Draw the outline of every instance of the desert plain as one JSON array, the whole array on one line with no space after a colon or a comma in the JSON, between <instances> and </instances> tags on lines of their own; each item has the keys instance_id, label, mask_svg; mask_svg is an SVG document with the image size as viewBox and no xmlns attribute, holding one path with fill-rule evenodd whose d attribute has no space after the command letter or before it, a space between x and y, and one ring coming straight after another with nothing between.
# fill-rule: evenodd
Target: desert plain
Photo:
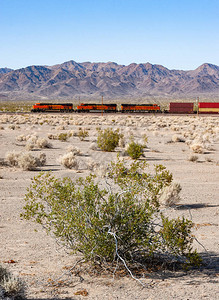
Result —
<instances>
[{"instance_id":1,"label":"desert plain","mask_svg":"<svg viewBox=\"0 0 219 300\"><path fill-rule=\"evenodd\" d=\"M178 115L155 115L149 114L141 115L135 114L131 115L71 114L11 114L1 113L0 118L0 252L0 263L15 275L21 277L27 284L27 299L173 299L219 299L219 188L219 115L192 115L188 116ZM205 264L198 270L170 272L166 270L158 273L147 273L140 279L144 287L128 275L121 277L114 277L109 274L94 275L84 272L80 273L68 272L81 256L71 255L50 236L39 225L21 218L20 215L25 204L24 197L33 177L41 171L51 171L55 177L63 178L67 176L74 180L79 177L94 172L101 177L105 166L116 159L118 153L126 160L132 160L125 153L125 148L131 136L141 144L146 134L148 141L144 151L144 158L151 167L155 164L163 164L173 175L174 182L181 184L180 202L174 207L163 207L166 213L174 217L183 216L193 221L193 233L196 238L193 245L203 257ZM104 152L97 148L97 128L106 128L119 129L124 136L123 141L114 152ZM24 162L17 166L10 163L10 156L13 152L21 154L28 153L34 157L44 157L44 163L28 170ZM76 163L72 168L66 167L63 157L76 149ZM77 134L80 128L88 131L88 136L84 140L80 140Z\"/></svg>"}]
</instances>

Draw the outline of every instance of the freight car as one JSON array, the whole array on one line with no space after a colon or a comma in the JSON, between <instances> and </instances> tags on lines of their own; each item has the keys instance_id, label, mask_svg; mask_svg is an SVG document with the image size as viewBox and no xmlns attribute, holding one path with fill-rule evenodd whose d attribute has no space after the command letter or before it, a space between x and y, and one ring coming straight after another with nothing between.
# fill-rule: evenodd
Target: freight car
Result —
<instances>
[{"instance_id":1,"label":"freight car","mask_svg":"<svg viewBox=\"0 0 219 300\"><path fill-rule=\"evenodd\" d=\"M161 112L160 106L159 106L156 104L121 104L121 110L119 110L123 113L124 112L143 112L154 113Z\"/></svg>"},{"instance_id":2,"label":"freight car","mask_svg":"<svg viewBox=\"0 0 219 300\"><path fill-rule=\"evenodd\" d=\"M78 106L77 107L76 112L80 113L83 112L105 112L109 113L113 112L117 112L117 105L115 104L87 104L82 103Z\"/></svg>"},{"instance_id":3,"label":"freight car","mask_svg":"<svg viewBox=\"0 0 219 300\"><path fill-rule=\"evenodd\" d=\"M33 107L31 111L32 112L56 112L54 111L63 112L72 112L74 111L72 103L63 103L59 104L47 103L36 103Z\"/></svg>"},{"instance_id":4,"label":"freight car","mask_svg":"<svg viewBox=\"0 0 219 300\"><path fill-rule=\"evenodd\" d=\"M171 113L184 114L193 114L194 112L194 103L177 102L173 102L169 103L169 111L167 112Z\"/></svg>"},{"instance_id":5,"label":"freight car","mask_svg":"<svg viewBox=\"0 0 219 300\"><path fill-rule=\"evenodd\" d=\"M215 103L211 102L210 103L206 102L199 102L198 107L198 112L201 114L218 114L219 112L219 103Z\"/></svg>"}]
</instances>

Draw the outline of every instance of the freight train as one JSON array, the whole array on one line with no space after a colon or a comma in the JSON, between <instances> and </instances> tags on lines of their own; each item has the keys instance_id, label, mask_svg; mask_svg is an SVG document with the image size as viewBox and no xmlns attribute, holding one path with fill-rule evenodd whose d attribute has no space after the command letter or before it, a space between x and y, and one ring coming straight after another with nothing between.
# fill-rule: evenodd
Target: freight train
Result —
<instances>
[{"instance_id":1,"label":"freight train","mask_svg":"<svg viewBox=\"0 0 219 300\"><path fill-rule=\"evenodd\" d=\"M75 112L79 113L94 112L115 113L119 112L124 113L160 113L165 112L163 113L180 114L192 114L197 112L201 114L219 114L219 102L215 103L211 102L199 102L196 111L195 108L194 103L188 102L190 103L180 102L170 102L168 110L162 110L158 104L122 104L119 110L117 104L100 104L82 103L74 109L72 103L62 103L58 104L52 103L36 103L32 108L31 112Z\"/></svg>"}]
</instances>

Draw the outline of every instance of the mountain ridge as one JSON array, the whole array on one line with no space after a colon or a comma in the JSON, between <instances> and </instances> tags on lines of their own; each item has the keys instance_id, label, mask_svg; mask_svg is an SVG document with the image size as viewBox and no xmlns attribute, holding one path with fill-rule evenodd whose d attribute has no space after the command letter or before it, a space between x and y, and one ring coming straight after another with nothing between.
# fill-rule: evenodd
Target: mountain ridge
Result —
<instances>
[{"instance_id":1,"label":"mountain ridge","mask_svg":"<svg viewBox=\"0 0 219 300\"><path fill-rule=\"evenodd\" d=\"M171 70L161 65L148 63L132 63L128 65L120 65L114 62L101 62L97 63L87 62L78 63L73 60L51 66L40 66L34 65L15 70L7 68L0 68L0 98L16 100L21 99L69 99L80 97L89 98L95 98L103 96L108 99L123 98L171 97L169 98L179 97L190 98L196 96L202 96L212 98L219 98L219 66L209 63L205 63L194 70Z\"/></svg>"}]
</instances>

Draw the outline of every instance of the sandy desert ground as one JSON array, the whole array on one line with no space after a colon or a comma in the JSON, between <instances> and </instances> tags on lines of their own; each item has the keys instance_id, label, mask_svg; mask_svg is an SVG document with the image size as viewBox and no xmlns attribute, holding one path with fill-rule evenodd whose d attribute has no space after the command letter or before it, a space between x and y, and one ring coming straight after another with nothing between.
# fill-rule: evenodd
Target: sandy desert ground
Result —
<instances>
[{"instance_id":1,"label":"sandy desert ground","mask_svg":"<svg viewBox=\"0 0 219 300\"><path fill-rule=\"evenodd\" d=\"M0 247L0 263L9 269L13 274L21 277L27 284L27 299L204 299L218 299L219 261L219 116L214 116L122 115L105 115L45 114L41 115L27 114L0 114L0 234L1 238ZM110 275L92 276L88 274L70 275L68 271L80 257L74 256L69 256L62 247L58 246L52 238L45 233L41 227L30 221L22 220L20 214L24 205L24 196L32 178L41 171L51 170L55 176L62 178L68 176L73 179L90 173L90 168L98 169L101 174L101 167L97 167L96 162L102 167L116 158L118 152L123 152L124 148L117 148L115 152L109 153L103 152L96 148L97 127L119 129L124 135L127 144L132 133L136 141L142 142L145 133L149 139L144 154L149 165L162 164L173 173L174 181L182 185L180 208L165 208L173 216L184 216L192 219L194 226L193 232L200 243L195 242L194 247L203 254L207 263L202 269L185 272L150 274L141 279L145 288L128 276L121 278L114 278ZM3 162L9 152L16 151L24 154L28 149L33 156L38 156L42 153L46 153L46 165L35 170L30 171L14 166L6 166ZM77 147L83 155L77 157L79 162L78 169L69 169L60 163L60 157L64 155L71 150L69 146ZM89 136L82 142L76 135L80 126L89 131ZM70 136L67 141L56 140L59 133L66 133ZM86 296L79 293L84 290L88 291ZM52 144L51 148L43 148L48 143ZM8 263L13 259L16 263Z\"/></svg>"}]
</instances>

